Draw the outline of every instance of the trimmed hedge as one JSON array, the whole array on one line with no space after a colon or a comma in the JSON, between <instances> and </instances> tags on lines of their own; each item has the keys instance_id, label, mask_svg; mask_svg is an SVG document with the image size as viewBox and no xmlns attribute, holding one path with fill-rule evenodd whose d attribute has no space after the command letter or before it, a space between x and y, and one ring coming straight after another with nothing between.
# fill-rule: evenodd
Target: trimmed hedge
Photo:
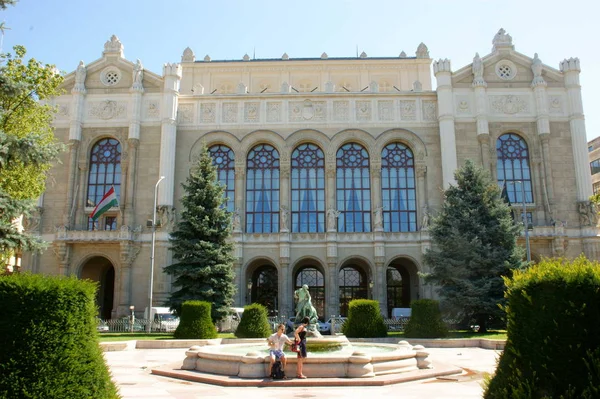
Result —
<instances>
[{"instance_id":1,"label":"trimmed hedge","mask_svg":"<svg viewBox=\"0 0 600 399\"><path fill-rule=\"evenodd\" d=\"M245 307L240 322L234 336L240 338L268 338L272 332L268 320L266 307L259 304L252 304Z\"/></svg>"},{"instance_id":2,"label":"trimmed hedge","mask_svg":"<svg viewBox=\"0 0 600 399\"><path fill-rule=\"evenodd\" d=\"M404 330L405 337L410 338L438 338L445 337L449 334L447 327L443 321L438 301L430 299L420 299L411 302L411 316Z\"/></svg>"},{"instance_id":3,"label":"trimmed hedge","mask_svg":"<svg viewBox=\"0 0 600 399\"><path fill-rule=\"evenodd\" d=\"M342 331L348 338L362 338L387 337L387 328L381 315L378 301L362 299L352 300L349 304L349 311L348 318L342 327Z\"/></svg>"},{"instance_id":4,"label":"trimmed hedge","mask_svg":"<svg viewBox=\"0 0 600 399\"><path fill-rule=\"evenodd\" d=\"M174 333L174 339L212 339L218 336L216 328L211 319L211 309L212 305L211 302L192 300L183 302L181 306L181 315L180 322Z\"/></svg>"},{"instance_id":5,"label":"trimmed hedge","mask_svg":"<svg viewBox=\"0 0 600 399\"><path fill-rule=\"evenodd\" d=\"M119 398L116 387L112 382L99 345L96 327L95 283L71 278L24 274L14 274L0 277L0 343L0 398L43 398L48 399Z\"/></svg>"},{"instance_id":6,"label":"trimmed hedge","mask_svg":"<svg viewBox=\"0 0 600 399\"><path fill-rule=\"evenodd\" d=\"M512 279L506 279L507 316L508 322L506 348L500 357L496 375L489 381L484 397L488 399L509 398L600 398L600 265L581 256L573 261L561 259L544 259L538 264L525 271L514 273Z\"/></svg>"}]
</instances>

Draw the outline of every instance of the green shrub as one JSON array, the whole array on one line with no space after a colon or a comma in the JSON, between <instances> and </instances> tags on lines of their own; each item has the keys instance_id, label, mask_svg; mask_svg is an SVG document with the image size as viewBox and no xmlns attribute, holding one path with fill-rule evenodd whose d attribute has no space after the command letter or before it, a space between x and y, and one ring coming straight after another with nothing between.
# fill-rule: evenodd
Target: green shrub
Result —
<instances>
[{"instance_id":1,"label":"green shrub","mask_svg":"<svg viewBox=\"0 0 600 399\"><path fill-rule=\"evenodd\" d=\"M234 335L239 338L266 338L270 336L272 332L267 317L267 310L263 305L257 304L252 304L245 307L238 327Z\"/></svg>"},{"instance_id":2,"label":"green shrub","mask_svg":"<svg viewBox=\"0 0 600 399\"><path fill-rule=\"evenodd\" d=\"M420 299L411 302L411 316L404 330L405 337L410 338L438 338L448 336L448 331L447 327L443 321L438 301L430 299Z\"/></svg>"},{"instance_id":3,"label":"green shrub","mask_svg":"<svg viewBox=\"0 0 600 399\"><path fill-rule=\"evenodd\" d=\"M387 328L381 315L378 301L372 300L358 299L352 300L349 304L349 311L348 318L342 327L342 331L348 338L362 338L387 337Z\"/></svg>"},{"instance_id":4,"label":"green shrub","mask_svg":"<svg viewBox=\"0 0 600 399\"><path fill-rule=\"evenodd\" d=\"M0 398L43 398L48 399L119 398L117 390L111 378L98 343L98 334L96 330L95 283L70 278L25 274L0 276L0 343Z\"/></svg>"},{"instance_id":5,"label":"green shrub","mask_svg":"<svg viewBox=\"0 0 600 399\"><path fill-rule=\"evenodd\" d=\"M180 322L174 333L174 338L179 339L209 339L216 338L218 334L216 328L211 319L211 303L204 301L186 301L182 303L181 310L181 315Z\"/></svg>"},{"instance_id":6,"label":"green shrub","mask_svg":"<svg viewBox=\"0 0 600 399\"><path fill-rule=\"evenodd\" d=\"M589 261L582 256L572 261L561 259L544 259L538 264L525 271L515 273L511 279L506 279L507 317L508 322L506 348L500 357L496 374L486 387L485 398L600 398L600 288L600 264Z\"/></svg>"}]
</instances>

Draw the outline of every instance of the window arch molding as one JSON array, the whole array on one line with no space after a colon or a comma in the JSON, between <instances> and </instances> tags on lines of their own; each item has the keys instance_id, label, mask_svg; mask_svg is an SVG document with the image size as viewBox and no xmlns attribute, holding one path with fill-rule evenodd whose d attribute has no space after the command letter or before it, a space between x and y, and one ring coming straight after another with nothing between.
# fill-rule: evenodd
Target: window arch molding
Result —
<instances>
[{"instance_id":1,"label":"window arch molding","mask_svg":"<svg viewBox=\"0 0 600 399\"><path fill-rule=\"evenodd\" d=\"M361 145L366 149L372 160L376 160L373 156L377 152L374 152L376 142L374 138L371 134L359 129L347 129L339 132L334 135L327 149L327 154L331 153L333 157L330 161L335 161L337 152L341 147L349 143L357 143Z\"/></svg>"},{"instance_id":2,"label":"window arch molding","mask_svg":"<svg viewBox=\"0 0 600 399\"><path fill-rule=\"evenodd\" d=\"M259 129L248 133L241 141L239 145L240 155L244 157L244 162L246 161L249 151L256 146L262 144L270 145L276 149L279 153L281 158L283 159L286 152L286 143L280 135L274 131ZM236 152L236 159L240 159L238 156Z\"/></svg>"},{"instance_id":3,"label":"window arch molding","mask_svg":"<svg viewBox=\"0 0 600 399\"><path fill-rule=\"evenodd\" d=\"M425 144L418 135L411 131L406 129L391 129L382 133L378 138L374 146L373 145L374 150L377 154L381 154L382 150L389 144L395 142L399 142L410 148L416 159L421 153L425 158L428 154Z\"/></svg>"},{"instance_id":4,"label":"window arch molding","mask_svg":"<svg viewBox=\"0 0 600 399\"><path fill-rule=\"evenodd\" d=\"M500 186L506 181L508 196L512 204L519 204L523 202L523 197L522 192L525 191L525 204L533 204L535 200L534 191L533 187L534 183L531 165L532 161L532 154L531 152L532 144L525 134L516 130L509 130L497 135L495 140L496 158L496 176L497 182ZM524 182L519 185L518 181Z\"/></svg>"},{"instance_id":5,"label":"window arch molding","mask_svg":"<svg viewBox=\"0 0 600 399\"><path fill-rule=\"evenodd\" d=\"M240 150L241 144L239 140L232 134L226 131L213 131L204 135L192 144L188 157L188 162L193 162L196 158L203 143L208 148L214 145L224 145L232 149L234 153L236 161L239 161L242 154Z\"/></svg>"},{"instance_id":6,"label":"window arch molding","mask_svg":"<svg viewBox=\"0 0 600 399\"><path fill-rule=\"evenodd\" d=\"M313 144L318 146L325 152L326 160L327 161L327 150L330 145L330 139L322 132L317 130L311 129L302 129L294 132L287 138L285 142L287 146L293 150L299 145L308 143Z\"/></svg>"}]
</instances>

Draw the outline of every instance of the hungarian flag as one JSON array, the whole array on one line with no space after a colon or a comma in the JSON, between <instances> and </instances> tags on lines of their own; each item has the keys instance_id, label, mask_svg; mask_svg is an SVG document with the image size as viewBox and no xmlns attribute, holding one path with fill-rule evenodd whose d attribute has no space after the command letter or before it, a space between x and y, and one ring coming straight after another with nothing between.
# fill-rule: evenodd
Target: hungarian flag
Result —
<instances>
[{"instance_id":1,"label":"hungarian flag","mask_svg":"<svg viewBox=\"0 0 600 399\"><path fill-rule=\"evenodd\" d=\"M110 208L118 205L118 201L115 192L114 187L110 186L112 187L108 190L99 203L96 206L90 216L91 219L95 221L103 214L109 210Z\"/></svg>"}]
</instances>

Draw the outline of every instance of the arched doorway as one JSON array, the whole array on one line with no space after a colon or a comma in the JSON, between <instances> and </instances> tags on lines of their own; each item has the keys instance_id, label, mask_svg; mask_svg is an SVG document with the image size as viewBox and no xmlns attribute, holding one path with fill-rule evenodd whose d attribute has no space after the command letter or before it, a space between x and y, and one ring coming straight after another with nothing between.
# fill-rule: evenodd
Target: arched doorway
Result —
<instances>
[{"instance_id":1,"label":"arched doorway","mask_svg":"<svg viewBox=\"0 0 600 399\"><path fill-rule=\"evenodd\" d=\"M96 293L96 305L98 309L98 316L102 319L110 319L112 316L114 297L115 270L112 264L106 257L96 256L87 261L82 267L80 273L80 278L98 282L98 289Z\"/></svg>"},{"instance_id":2,"label":"arched doorway","mask_svg":"<svg viewBox=\"0 0 600 399\"><path fill-rule=\"evenodd\" d=\"M388 317L391 317L392 308L409 308L412 300L418 298L418 278L416 265L410 260L405 258L401 258L393 261L389 264L386 271L387 303L387 309Z\"/></svg>"},{"instance_id":3,"label":"arched doorway","mask_svg":"<svg viewBox=\"0 0 600 399\"><path fill-rule=\"evenodd\" d=\"M348 316L348 310L349 302L354 299L367 299L369 294L367 280L368 282L367 273L364 268L363 268L357 264L347 264L341 268L338 274L339 297L340 315L344 316Z\"/></svg>"},{"instance_id":4,"label":"arched doorway","mask_svg":"<svg viewBox=\"0 0 600 399\"><path fill-rule=\"evenodd\" d=\"M317 314L321 320L325 320L325 286L323 273L318 269L313 266L305 266L300 268L299 268L295 276L294 283L294 291L306 284L309 288L309 292L311 296L311 301L313 306L317 312Z\"/></svg>"},{"instance_id":5,"label":"arched doorway","mask_svg":"<svg viewBox=\"0 0 600 399\"><path fill-rule=\"evenodd\" d=\"M260 265L252 272L250 280L249 301L251 303L258 303L266 307L269 315L276 315L278 308L278 271L273 265Z\"/></svg>"}]
</instances>

